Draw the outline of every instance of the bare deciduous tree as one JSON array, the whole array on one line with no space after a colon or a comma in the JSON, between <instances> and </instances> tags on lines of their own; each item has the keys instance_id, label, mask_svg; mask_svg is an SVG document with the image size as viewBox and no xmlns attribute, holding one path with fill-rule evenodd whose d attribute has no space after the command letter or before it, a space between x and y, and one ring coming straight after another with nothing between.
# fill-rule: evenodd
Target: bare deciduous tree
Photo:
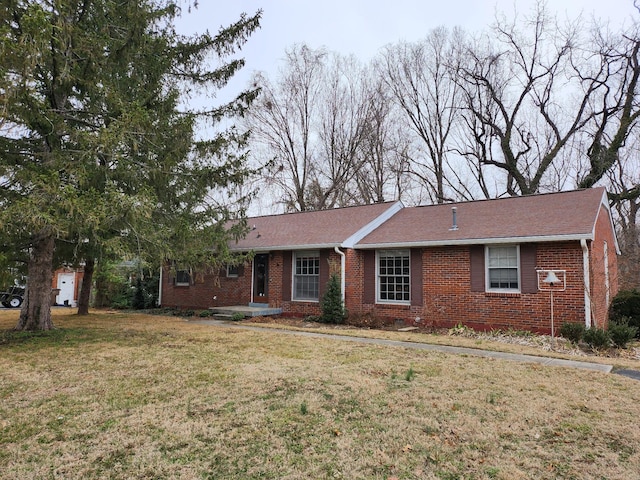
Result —
<instances>
[{"instance_id":1,"label":"bare deciduous tree","mask_svg":"<svg viewBox=\"0 0 640 480\"><path fill-rule=\"evenodd\" d=\"M538 4L534 14L522 21L499 18L492 29L493 37L481 37L468 47L465 60L459 64L456 78L464 92L465 104L465 125L469 130L465 138L471 141L463 152L469 158L475 158L476 165L493 167L507 175L503 192L512 195L535 193L554 182L547 177L569 141L590 122L595 114L591 106L594 99L605 87L608 76L607 66L604 62L594 61L582 47L578 21L561 26L555 17L549 14L543 4Z\"/></svg>"},{"instance_id":2,"label":"bare deciduous tree","mask_svg":"<svg viewBox=\"0 0 640 480\"><path fill-rule=\"evenodd\" d=\"M327 53L321 50L314 51L305 46L296 46L287 52L285 66L281 71L278 81L274 84L262 74L257 74L253 82L261 88L261 93L247 117L255 141L259 142L269 160L265 162L265 179L280 190L280 196L287 209L304 211L311 207L307 204L308 192L313 180L314 171L317 165L317 153L315 147L313 127L316 106L321 92L324 66L323 60Z\"/></svg>"},{"instance_id":3,"label":"bare deciduous tree","mask_svg":"<svg viewBox=\"0 0 640 480\"><path fill-rule=\"evenodd\" d=\"M441 203L447 200L446 185L449 178L448 157L453 148L451 141L459 109L458 84L453 80L450 65L457 54L457 46L461 40L462 32L458 30L451 32L444 28L439 28L430 32L424 41L412 44L402 43L387 47L378 63L384 79L393 95L394 101L399 105L408 126L418 140L417 157L423 158L411 158L410 171L428 188L434 202Z\"/></svg>"},{"instance_id":4,"label":"bare deciduous tree","mask_svg":"<svg viewBox=\"0 0 640 480\"><path fill-rule=\"evenodd\" d=\"M283 202L287 210L317 210L357 204L384 201L389 191L389 180L386 176L387 158L395 158L386 129L390 128L389 109L380 99L381 91L368 70L353 58L311 49L303 45L290 49L279 77L274 83L260 74L254 80L262 89L260 97L248 115L248 125L254 134L253 152L262 164L266 164L264 183L271 186L275 200Z\"/></svg>"}]
</instances>

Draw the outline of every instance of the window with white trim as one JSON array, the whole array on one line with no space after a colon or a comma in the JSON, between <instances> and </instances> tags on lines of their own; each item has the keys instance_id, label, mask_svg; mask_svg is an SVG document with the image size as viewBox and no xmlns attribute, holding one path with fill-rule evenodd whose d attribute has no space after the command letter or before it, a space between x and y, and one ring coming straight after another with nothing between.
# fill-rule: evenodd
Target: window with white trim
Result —
<instances>
[{"instance_id":1,"label":"window with white trim","mask_svg":"<svg viewBox=\"0 0 640 480\"><path fill-rule=\"evenodd\" d=\"M294 257L293 280L293 299L304 301L319 301L319 284L320 260L318 251L302 251L295 253Z\"/></svg>"},{"instance_id":2,"label":"window with white trim","mask_svg":"<svg viewBox=\"0 0 640 480\"><path fill-rule=\"evenodd\" d=\"M227 269L226 276L229 278L237 278L239 275L239 266L235 265L227 265Z\"/></svg>"},{"instance_id":3,"label":"window with white trim","mask_svg":"<svg viewBox=\"0 0 640 480\"><path fill-rule=\"evenodd\" d=\"M178 286L189 286L190 284L191 277L190 272L189 270L176 270L175 285Z\"/></svg>"},{"instance_id":4,"label":"window with white trim","mask_svg":"<svg viewBox=\"0 0 640 480\"><path fill-rule=\"evenodd\" d=\"M519 252L519 245L502 245L500 246L486 246L486 283L488 291L509 291L516 292L520 291Z\"/></svg>"},{"instance_id":5,"label":"window with white trim","mask_svg":"<svg viewBox=\"0 0 640 480\"><path fill-rule=\"evenodd\" d=\"M381 250L377 252L376 270L377 268L377 301L384 303L406 303L410 302L410 250Z\"/></svg>"}]
</instances>

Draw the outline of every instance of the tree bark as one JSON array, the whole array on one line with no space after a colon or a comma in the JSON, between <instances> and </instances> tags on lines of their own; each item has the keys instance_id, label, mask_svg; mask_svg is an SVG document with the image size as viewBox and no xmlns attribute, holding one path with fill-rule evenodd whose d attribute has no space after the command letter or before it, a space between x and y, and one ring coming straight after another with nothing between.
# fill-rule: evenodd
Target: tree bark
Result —
<instances>
[{"instance_id":1,"label":"tree bark","mask_svg":"<svg viewBox=\"0 0 640 480\"><path fill-rule=\"evenodd\" d=\"M89 311L90 296L92 285L92 281L95 264L95 258L87 258L85 262L84 273L81 289L79 294L77 315L88 315Z\"/></svg>"},{"instance_id":2,"label":"tree bark","mask_svg":"<svg viewBox=\"0 0 640 480\"><path fill-rule=\"evenodd\" d=\"M28 263L28 277L24 300L18 323L14 330L50 330L54 328L51 316L51 297L53 273L53 257L55 245L55 237L49 232L38 235L32 245Z\"/></svg>"}]
</instances>

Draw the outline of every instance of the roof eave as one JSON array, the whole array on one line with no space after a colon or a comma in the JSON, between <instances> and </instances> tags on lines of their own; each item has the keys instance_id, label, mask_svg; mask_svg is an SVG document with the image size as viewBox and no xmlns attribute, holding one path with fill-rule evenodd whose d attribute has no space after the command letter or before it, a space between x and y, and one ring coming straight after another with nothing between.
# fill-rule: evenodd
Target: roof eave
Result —
<instances>
[{"instance_id":1,"label":"roof eave","mask_svg":"<svg viewBox=\"0 0 640 480\"><path fill-rule=\"evenodd\" d=\"M456 246L463 245L488 244L506 244L521 243L544 242L578 241L581 240L593 240L592 232L583 234L552 235L540 236L506 237L480 238L426 241L400 242L361 244L356 244L354 248L359 249L405 248L422 247Z\"/></svg>"},{"instance_id":2,"label":"roof eave","mask_svg":"<svg viewBox=\"0 0 640 480\"><path fill-rule=\"evenodd\" d=\"M230 248L230 250L235 252L246 251L250 251L258 253L277 251L309 250L333 249L335 247L340 247L342 246L340 242L334 243L312 244L290 245L257 246L239 246Z\"/></svg>"}]
</instances>

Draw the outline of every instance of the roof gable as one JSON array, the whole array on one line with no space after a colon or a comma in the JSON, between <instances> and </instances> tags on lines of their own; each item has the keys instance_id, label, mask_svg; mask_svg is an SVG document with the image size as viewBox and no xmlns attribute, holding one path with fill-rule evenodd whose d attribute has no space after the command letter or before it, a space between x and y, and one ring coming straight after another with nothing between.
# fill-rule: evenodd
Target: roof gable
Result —
<instances>
[{"instance_id":1,"label":"roof gable","mask_svg":"<svg viewBox=\"0 0 640 480\"><path fill-rule=\"evenodd\" d=\"M607 199L604 187L566 192L457 203L405 208L360 241L355 246L361 248L375 248L387 246L438 245L469 244L481 242L501 243L531 241L592 239L598 213L602 202ZM456 207L457 229L452 228L452 207Z\"/></svg>"}]
</instances>

